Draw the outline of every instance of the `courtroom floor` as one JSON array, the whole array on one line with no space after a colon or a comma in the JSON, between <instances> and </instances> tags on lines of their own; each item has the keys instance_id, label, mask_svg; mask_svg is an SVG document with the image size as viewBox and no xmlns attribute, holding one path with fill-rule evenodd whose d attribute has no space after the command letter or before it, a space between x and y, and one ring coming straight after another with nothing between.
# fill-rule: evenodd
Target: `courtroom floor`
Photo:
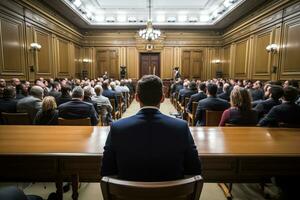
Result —
<instances>
[{"instance_id":1,"label":"courtroom floor","mask_svg":"<svg viewBox=\"0 0 300 200\"><path fill-rule=\"evenodd\" d=\"M234 200L265 200L264 196L259 184L233 184L232 195L233 193ZM56 188L54 183L36 183L32 184L28 183L0 183L0 187L2 186L13 185L23 189L26 194L33 194L38 195L46 199L51 192L55 192ZM100 187L100 183L81 183L79 191L79 200L102 200L102 196ZM201 195L200 200L226 200L226 199L222 191L216 183L205 183ZM167 115L176 111L169 99L165 99L165 101L161 104L160 111ZM123 117L128 117L135 114L139 111L139 104L134 100L131 105L123 115ZM274 198L267 198L276 200L277 192L275 187L269 186L264 189ZM72 191L68 191L70 192L64 193L64 200L71 200Z\"/></svg>"}]
</instances>

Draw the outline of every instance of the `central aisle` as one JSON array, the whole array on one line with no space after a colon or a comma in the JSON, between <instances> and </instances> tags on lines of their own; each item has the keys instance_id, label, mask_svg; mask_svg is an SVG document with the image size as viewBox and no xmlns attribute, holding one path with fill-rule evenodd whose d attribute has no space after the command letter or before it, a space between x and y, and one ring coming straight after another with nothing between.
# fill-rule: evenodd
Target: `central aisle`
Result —
<instances>
[{"instance_id":1,"label":"central aisle","mask_svg":"<svg viewBox=\"0 0 300 200\"><path fill-rule=\"evenodd\" d=\"M160 108L160 112L164 113L162 114L170 115L170 113L172 113L177 112L173 105L171 103L170 99L168 98L167 97L161 105ZM130 105L128 109L127 109L125 113L123 113L122 118L128 117L133 115L137 113L140 109L140 105L139 104L135 99Z\"/></svg>"}]
</instances>

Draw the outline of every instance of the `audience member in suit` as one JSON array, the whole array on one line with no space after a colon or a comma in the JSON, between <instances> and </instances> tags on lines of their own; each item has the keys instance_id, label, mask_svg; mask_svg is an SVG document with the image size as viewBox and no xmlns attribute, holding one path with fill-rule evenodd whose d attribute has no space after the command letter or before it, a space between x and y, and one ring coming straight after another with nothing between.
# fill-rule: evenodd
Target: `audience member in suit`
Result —
<instances>
[{"instance_id":1,"label":"audience member in suit","mask_svg":"<svg viewBox=\"0 0 300 200\"><path fill-rule=\"evenodd\" d=\"M33 86L30 91L30 95L24 98L19 100L17 104L17 112L21 112L28 113L31 121L32 123L37 113L41 108L42 106L42 101L44 94L44 90L39 86Z\"/></svg>"},{"instance_id":2,"label":"audience member in suit","mask_svg":"<svg viewBox=\"0 0 300 200\"><path fill-rule=\"evenodd\" d=\"M281 104L280 98L283 96L283 89L281 86L275 85L270 85L272 86L268 87L268 96L269 98L265 100L263 100L256 105L254 109L255 110L259 113L259 118L260 118L267 114L273 107Z\"/></svg>"},{"instance_id":3,"label":"audience member in suit","mask_svg":"<svg viewBox=\"0 0 300 200\"><path fill-rule=\"evenodd\" d=\"M190 98L188 103L186 107L186 111L189 113L192 113L192 103L194 102L198 102L203 99L207 98L206 91L206 85L205 83L201 83L199 86L199 93L195 94L193 94Z\"/></svg>"},{"instance_id":4,"label":"audience member in suit","mask_svg":"<svg viewBox=\"0 0 300 200\"><path fill-rule=\"evenodd\" d=\"M201 173L201 165L198 156L197 149L195 145L188 126L186 122L178 119L172 118L161 113L159 110L160 105L164 100L162 88L163 84L160 78L154 75L147 75L142 77L138 82L136 99L140 104L141 109L136 115L113 122L104 148L102 163L101 175L106 176L117 175L119 179L139 181L163 181L181 179L186 175L193 175Z\"/></svg>"},{"instance_id":5,"label":"audience member in suit","mask_svg":"<svg viewBox=\"0 0 300 200\"><path fill-rule=\"evenodd\" d=\"M28 96L28 89L25 84L21 83L21 84L16 85L15 90L16 88L16 99L18 99L18 100L23 98L27 96Z\"/></svg>"},{"instance_id":6,"label":"audience member in suit","mask_svg":"<svg viewBox=\"0 0 300 200\"><path fill-rule=\"evenodd\" d=\"M239 125L248 125L252 126L257 124L258 120L258 113L254 110L252 110L251 101L251 97L247 89L241 88L243 87L236 86L232 91L230 97L230 101L231 107L223 112L221 120L219 124L219 126L225 126L226 123L230 124Z\"/></svg>"},{"instance_id":7,"label":"audience member in suit","mask_svg":"<svg viewBox=\"0 0 300 200\"><path fill-rule=\"evenodd\" d=\"M92 97L92 100L96 102L99 110L100 112L102 122L104 122L104 125L108 125L112 122L112 118L111 114L112 110L112 106L108 98L103 96L102 94L103 90L101 85L96 85L94 89L95 89L96 96Z\"/></svg>"},{"instance_id":8,"label":"audience member in suit","mask_svg":"<svg viewBox=\"0 0 300 200\"><path fill-rule=\"evenodd\" d=\"M109 89L109 85L108 81L104 81L102 85L103 91L102 95L110 99L114 99L115 101L115 108L113 109L118 110L118 101L117 96L115 92Z\"/></svg>"},{"instance_id":9,"label":"audience member in suit","mask_svg":"<svg viewBox=\"0 0 300 200\"><path fill-rule=\"evenodd\" d=\"M100 111L99 110L96 102L92 100L92 87L90 86L85 86L84 89L84 97L83 101L90 103L94 106L96 112L99 114Z\"/></svg>"},{"instance_id":10,"label":"audience member in suit","mask_svg":"<svg viewBox=\"0 0 300 200\"><path fill-rule=\"evenodd\" d=\"M189 92L189 88L188 87L190 82L189 81L185 81L183 84L183 88L179 90L178 100L177 98L177 100L182 103L184 101L183 97L185 94L185 93Z\"/></svg>"},{"instance_id":11,"label":"audience member in suit","mask_svg":"<svg viewBox=\"0 0 300 200\"><path fill-rule=\"evenodd\" d=\"M229 84L227 83L226 82L223 86L223 92L221 94L217 95L217 97L225 100L229 102L230 100L230 95L231 89Z\"/></svg>"},{"instance_id":12,"label":"audience member in suit","mask_svg":"<svg viewBox=\"0 0 300 200\"><path fill-rule=\"evenodd\" d=\"M38 111L34 120L33 124L40 125L57 125L58 123L58 116L59 116L56 103L54 97L52 96L48 96L44 98L42 102L42 109Z\"/></svg>"},{"instance_id":13,"label":"audience member in suit","mask_svg":"<svg viewBox=\"0 0 300 200\"><path fill-rule=\"evenodd\" d=\"M54 82L50 85L52 85L52 88L48 95L51 96L52 96L56 99L58 99L61 95L62 94L61 91L61 84L58 82Z\"/></svg>"},{"instance_id":14,"label":"audience member in suit","mask_svg":"<svg viewBox=\"0 0 300 200\"><path fill-rule=\"evenodd\" d=\"M11 113L15 113L16 111L17 101L15 97L16 97L15 88L11 86L8 86L4 88L3 94L3 98L1 99L0 100L0 124L4 124L4 122L1 115L2 112Z\"/></svg>"},{"instance_id":15,"label":"audience member in suit","mask_svg":"<svg viewBox=\"0 0 300 200\"><path fill-rule=\"evenodd\" d=\"M218 81L217 84L218 87L217 94L218 95L223 93L223 85L224 85L222 81Z\"/></svg>"},{"instance_id":16,"label":"audience member in suit","mask_svg":"<svg viewBox=\"0 0 300 200\"><path fill-rule=\"evenodd\" d=\"M252 99L253 101L262 100L264 99L264 92L262 88L262 83L260 81L256 81L253 85L253 86L249 91L252 97Z\"/></svg>"},{"instance_id":17,"label":"audience member in suit","mask_svg":"<svg viewBox=\"0 0 300 200\"><path fill-rule=\"evenodd\" d=\"M42 200L44 199L40 197L35 195L25 195L24 192L16 187L12 187L12 186L10 187L5 187L0 189L0 199L3 200Z\"/></svg>"},{"instance_id":18,"label":"audience member in suit","mask_svg":"<svg viewBox=\"0 0 300 200\"><path fill-rule=\"evenodd\" d=\"M18 85L21 84L20 80L17 78L12 78L11 81L11 86L15 87L14 88Z\"/></svg>"},{"instance_id":19,"label":"audience member in suit","mask_svg":"<svg viewBox=\"0 0 300 200\"><path fill-rule=\"evenodd\" d=\"M3 98L3 93L5 86L6 88L6 83L5 79L0 79L0 99Z\"/></svg>"},{"instance_id":20,"label":"audience member in suit","mask_svg":"<svg viewBox=\"0 0 300 200\"><path fill-rule=\"evenodd\" d=\"M298 92L296 88L289 86L288 86L283 89L283 100L282 104L273 107L269 112L264 118L260 120L259 125L262 126L278 126L282 123L284 123L286 127L287 126L291 127L295 126L299 126L300 112L300 106L299 106L294 102L297 100Z\"/></svg>"},{"instance_id":21,"label":"audience member in suit","mask_svg":"<svg viewBox=\"0 0 300 200\"><path fill-rule=\"evenodd\" d=\"M72 94L72 100L63 104L62 104L58 107L59 113L59 117L67 119L77 119L90 118L91 121L91 125L94 126L98 124L98 115L93 105L89 103L83 101L84 95L84 91L81 87L77 86L73 89Z\"/></svg>"},{"instance_id":22,"label":"audience member in suit","mask_svg":"<svg viewBox=\"0 0 300 200\"><path fill-rule=\"evenodd\" d=\"M197 85L195 81L191 81L188 86L187 90L186 90L182 93L181 94L181 101L183 106L185 106L185 98L190 98L190 96L198 93Z\"/></svg>"},{"instance_id":23,"label":"audience member in suit","mask_svg":"<svg viewBox=\"0 0 300 200\"><path fill-rule=\"evenodd\" d=\"M61 91L61 96L57 98L56 99L57 104L58 106L64 103L68 102L72 100L72 98L70 94L71 92L71 88L68 84L64 84L63 86L62 84Z\"/></svg>"},{"instance_id":24,"label":"audience member in suit","mask_svg":"<svg viewBox=\"0 0 300 200\"><path fill-rule=\"evenodd\" d=\"M195 120L198 126L205 126L206 122L205 120L206 110L219 111L223 111L228 108L230 107L230 105L227 101L216 97L217 89L217 85L211 83L207 85L207 98L199 101L199 103L196 112L196 118Z\"/></svg>"}]
</instances>

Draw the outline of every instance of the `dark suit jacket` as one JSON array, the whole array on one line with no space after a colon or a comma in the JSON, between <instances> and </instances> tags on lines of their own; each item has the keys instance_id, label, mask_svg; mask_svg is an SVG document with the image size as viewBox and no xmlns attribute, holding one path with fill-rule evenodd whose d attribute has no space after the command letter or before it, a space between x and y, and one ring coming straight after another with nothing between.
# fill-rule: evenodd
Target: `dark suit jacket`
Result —
<instances>
[{"instance_id":1,"label":"dark suit jacket","mask_svg":"<svg viewBox=\"0 0 300 200\"><path fill-rule=\"evenodd\" d=\"M115 101L115 110L119 109L118 108L118 101L116 93L114 91L107 89L105 91L104 89L102 95L110 99L114 99Z\"/></svg>"},{"instance_id":2,"label":"dark suit jacket","mask_svg":"<svg viewBox=\"0 0 300 200\"><path fill-rule=\"evenodd\" d=\"M140 181L161 181L181 179L185 175L193 175L201 173L201 167L197 150L192 137L187 123L181 120L169 117L160 113L157 109L146 108L139 111L136 115L113 122L104 149L104 153L102 163L101 176L117 175L120 179Z\"/></svg>"},{"instance_id":3,"label":"dark suit jacket","mask_svg":"<svg viewBox=\"0 0 300 200\"><path fill-rule=\"evenodd\" d=\"M205 118L206 110L220 111L224 111L226 109L230 107L230 104L225 100L218 98L210 96L205 99L201 100L200 100L197 108L196 115L196 119L197 125L205 126L206 123Z\"/></svg>"},{"instance_id":4,"label":"dark suit jacket","mask_svg":"<svg viewBox=\"0 0 300 200\"><path fill-rule=\"evenodd\" d=\"M61 95L60 97L56 98L56 102L58 106L64 103L71 101L72 99L70 95Z\"/></svg>"},{"instance_id":5,"label":"dark suit jacket","mask_svg":"<svg viewBox=\"0 0 300 200\"><path fill-rule=\"evenodd\" d=\"M200 92L196 94L194 94L191 96L187 105L187 112L191 113L192 111L192 103L194 102L198 102L203 99L207 98L207 96L204 92Z\"/></svg>"},{"instance_id":6,"label":"dark suit jacket","mask_svg":"<svg viewBox=\"0 0 300 200\"><path fill-rule=\"evenodd\" d=\"M98 115L94 108L95 107L91 104L77 99L72 99L72 100L63 104L62 104L58 107L59 113L59 117L67 119L77 119L88 118L88 116L91 120L91 125L93 125L94 126L98 124Z\"/></svg>"},{"instance_id":7,"label":"dark suit jacket","mask_svg":"<svg viewBox=\"0 0 300 200\"><path fill-rule=\"evenodd\" d=\"M277 101L272 98L268 98L270 99L260 101L255 107L254 110L256 110L259 114L260 119L262 116L263 118L263 115L267 114L273 107L281 104L281 103L278 99Z\"/></svg>"},{"instance_id":8,"label":"dark suit jacket","mask_svg":"<svg viewBox=\"0 0 300 200\"><path fill-rule=\"evenodd\" d=\"M228 92L224 92L218 95L217 96L217 97L225 100L229 102L230 100L230 93Z\"/></svg>"},{"instance_id":9,"label":"dark suit jacket","mask_svg":"<svg viewBox=\"0 0 300 200\"><path fill-rule=\"evenodd\" d=\"M264 99L264 91L261 89L251 89L249 90L252 97L252 100L255 101L262 99Z\"/></svg>"},{"instance_id":10,"label":"dark suit jacket","mask_svg":"<svg viewBox=\"0 0 300 200\"><path fill-rule=\"evenodd\" d=\"M0 99L0 124L3 124L4 122L1 115L1 112L11 113L15 113L16 111L17 104L17 100L15 99Z\"/></svg>"},{"instance_id":11,"label":"dark suit jacket","mask_svg":"<svg viewBox=\"0 0 300 200\"><path fill-rule=\"evenodd\" d=\"M92 97L87 97L85 96L83 101L89 103L91 103L94 107L96 112L99 114L100 112L97 105L97 102L93 101L91 98Z\"/></svg>"},{"instance_id":12,"label":"dark suit jacket","mask_svg":"<svg viewBox=\"0 0 300 200\"><path fill-rule=\"evenodd\" d=\"M294 103L290 103L286 102L279 105L275 106L274 106L264 118L260 120L259 125L262 126L277 126L280 124L278 123L283 123L287 124L291 126L295 126L299 125L300 121L300 106L299 106Z\"/></svg>"}]
</instances>

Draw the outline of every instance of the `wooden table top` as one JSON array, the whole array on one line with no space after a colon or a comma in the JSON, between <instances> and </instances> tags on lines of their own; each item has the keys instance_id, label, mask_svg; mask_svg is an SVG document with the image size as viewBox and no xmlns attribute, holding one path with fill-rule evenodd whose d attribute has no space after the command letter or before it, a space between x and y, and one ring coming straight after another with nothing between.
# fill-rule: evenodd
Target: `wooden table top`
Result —
<instances>
[{"instance_id":1,"label":"wooden table top","mask_svg":"<svg viewBox=\"0 0 300 200\"><path fill-rule=\"evenodd\" d=\"M103 153L103 148L110 127L67 126L0 126L0 155L7 155L11 154L16 155L80 155L89 156L97 155L101 156ZM199 155L206 156L233 156L285 156L300 156L300 129L272 128L248 127L192 127L191 131L198 149Z\"/></svg>"}]
</instances>

